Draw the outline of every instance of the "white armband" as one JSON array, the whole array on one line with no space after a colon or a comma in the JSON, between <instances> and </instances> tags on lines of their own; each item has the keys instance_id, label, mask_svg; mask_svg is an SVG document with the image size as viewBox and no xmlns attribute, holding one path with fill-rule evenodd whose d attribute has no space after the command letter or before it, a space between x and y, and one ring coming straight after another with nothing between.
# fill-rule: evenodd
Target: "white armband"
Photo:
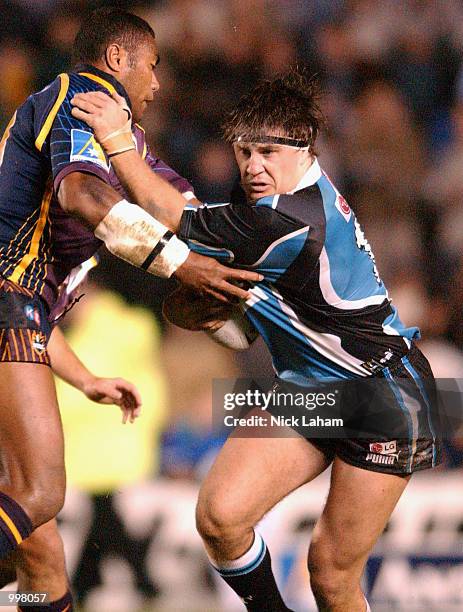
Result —
<instances>
[{"instance_id":1,"label":"white armband","mask_svg":"<svg viewBox=\"0 0 463 612\"><path fill-rule=\"evenodd\" d=\"M249 320L240 310L236 309L236 311L217 331L206 331L206 334L217 343L227 348L238 351L248 349L252 343L259 335L257 331Z\"/></svg>"},{"instance_id":2,"label":"white armband","mask_svg":"<svg viewBox=\"0 0 463 612\"><path fill-rule=\"evenodd\" d=\"M116 256L152 274L168 279L186 260L190 252L186 244L181 241L165 226L140 207L123 200L115 204L94 230L95 236L104 242L109 251Z\"/></svg>"}]
</instances>

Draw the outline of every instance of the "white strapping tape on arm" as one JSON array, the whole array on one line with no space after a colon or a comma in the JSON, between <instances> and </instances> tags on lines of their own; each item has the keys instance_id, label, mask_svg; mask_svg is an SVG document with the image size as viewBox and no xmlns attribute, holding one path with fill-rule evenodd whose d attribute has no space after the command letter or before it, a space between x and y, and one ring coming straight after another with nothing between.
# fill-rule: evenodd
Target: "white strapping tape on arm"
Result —
<instances>
[{"instance_id":1,"label":"white strapping tape on arm","mask_svg":"<svg viewBox=\"0 0 463 612\"><path fill-rule=\"evenodd\" d=\"M123 200L115 204L94 230L95 236L104 242L109 251L116 256L157 276L168 278L184 263L190 252L186 244L179 240L169 229L138 206Z\"/></svg>"}]
</instances>

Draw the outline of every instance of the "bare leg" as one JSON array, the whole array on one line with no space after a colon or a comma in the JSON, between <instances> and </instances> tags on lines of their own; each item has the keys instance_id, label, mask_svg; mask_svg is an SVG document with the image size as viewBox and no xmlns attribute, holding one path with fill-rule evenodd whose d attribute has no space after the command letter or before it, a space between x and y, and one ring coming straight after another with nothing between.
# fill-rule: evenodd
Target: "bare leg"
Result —
<instances>
[{"instance_id":1,"label":"bare leg","mask_svg":"<svg viewBox=\"0 0 463 612\"><path fill-rule=\"evenodd\" d=\"M50 601L60 600L69 589L69 585L65 565L64 551L61 537L58 531L56 520L52 520L36 529L32 534L16 551L18 584L18 591L48 592Z\"/></svg>"},{"instance_id":2,"label":"bare leg","mask_svg":"<svg viewBox=\"0 0 463 612\"><path fill-rule=\"evenodd\" d=\"M301 437L275 438L262 438L257 431L255 438L230 437L225 444L206 478L200 490L197 512L197 525L209 555L219 563L238 558L250 548L254 537L254 526L273 506L291 492L312 479L325 470L329 463L325 455L314 446Z\"/></svg>"},{"instance_id":3,"label":"bare leg","mask_svg":"<svg viewBox=\"0 0 463 612\"><path fill-rule=\"evenodd\" d=\"M0 476L0 491L14 500L24 511L30 519L34 528L52 519L60 510L64 500L65 482L63 436L53 377L50 368L43 365L28 363L0 363L0 457L2 470Z\"/></svg>"},{"instance_id":4,"label":"bare leg","mask_svg":"<svg viewBox=\"0 0 463 612\"><path fill-rule=\"evenodd\" d=\"M330 462L316 447L300 437L272 438L261 438L262 432L256 431L256 438L240 438L236 435L228 439L207 477L200 491L197 514L197 525L213 564L221 576L243 601L249 612L285 612L289 611L280 593L273 574L270 553L260 535L254 532L254 527L264 514L289 493L322 472Z\"/></svg>"},{"instance_id":5,"label":"bare leg","mask_svg":"<svg viewBox=\"0 0 463 612\"><path fill-rule=\"evenodd\" d=\"M11 554L0 562L0 588L17 581L19 591L48 592L51 601L59 600L65 594L69 587L64 558L64 552L61 539L57 528L56 519L39 527Z\"/></svg>"},{"instance_id":6,"label":"bare leg","mask_svg":"<svg viewBox=\"0 0 463 612\"><path fill-rule=\"evenodd\" d=\"M366 604L360 585L360 581L369 553L385 527L388 520L408 482L409 478L370 471L358 468L348 464L336 457L333 466L330 491L324 510L314 530L309 551L309 567L312 589L321 612L365 612Z\"/></svg>"},{"instance_id":7,"label":"bare leg","mask_svg":"<svg viewBox=\"0 0 463 612\"><path fill-rule=\"evenodd\" d=\"M5 558L0 561L0 588L3 588L9 584L16 582L17 578L16 569L16 550Z\"/></svg>"}]
</instances>

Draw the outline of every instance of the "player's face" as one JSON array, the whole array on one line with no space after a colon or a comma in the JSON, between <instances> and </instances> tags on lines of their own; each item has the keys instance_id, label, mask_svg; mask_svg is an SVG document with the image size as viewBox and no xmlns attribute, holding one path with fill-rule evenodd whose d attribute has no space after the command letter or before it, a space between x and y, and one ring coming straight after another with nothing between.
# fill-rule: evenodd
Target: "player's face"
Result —
<instances>
[{"instance_id":1,"label":"player's face","mask_svg":"<svg viewBox=\"0 0 463 612\"><path fill-rule=\"evenodd\" d=\"M276 194L286 193L295 189L298 183L310 166L312 160L308 151L284 145L241 142L233 144L236 159L240 173L242 186L250 203L254 202L263 197Z\"/></svg>"},{"instance_id":2,"label":"player's face","mask_svg":"<svg viewBox=\"0 0 463 612\"><path fill-rule=\"evenodd\" d=\"M124 86L130 98L132 105L133 116L135 121L140 121L148 103L153 102L154 94L159 88L159 83L155 73L155 69L159 59L158 51L154 41L150 40L145 44L141 45L133 56L120 77L120 81Z\"/></svg>"}]
</instances>

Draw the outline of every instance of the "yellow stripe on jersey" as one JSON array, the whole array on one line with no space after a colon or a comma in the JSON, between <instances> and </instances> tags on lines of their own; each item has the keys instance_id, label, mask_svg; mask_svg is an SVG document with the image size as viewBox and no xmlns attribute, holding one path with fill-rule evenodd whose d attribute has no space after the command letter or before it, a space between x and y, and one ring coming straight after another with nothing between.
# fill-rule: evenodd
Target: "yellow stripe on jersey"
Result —
<instances>
[{"instance_id":1,"label":"yellow stripe on jersey","mask_svg":"<svg viewBox=\"0 0 463 612\"><path fill-rule=\"evenodd\" d=\"M10 261L9 265L3 270L3 274L6 278L10 272L15 266L15 262L24 242L27 241L34 228L34 222L32 222L32 218L39 212L35 209L27 218L16 234L11 239L4 256L5 261ZM19 242L16 242L19 236L20 238ZM25 230L23 234L23 230Z\"/></svg>"},{"instance_id":2,"label":"yellow stripe on jersey","mask_svg":"<svg viewBox=\"0 0 463 612\"><path fill-rule=\"evenodd\" d=\"M115 88L111 83L100 77L91 73L82 72L77 74L81 75L79 76L84 76L98 83L104 87L112 94L116 92Z\"/></svg>"},{"instance_id":3,"label":"yellow stripe on jersey","mask_svg":"<svg viewBox=\"0 0 463 612\"><path fill-rule=\"evenodd\" d=\"M2 165L3 161L4 153L6 145L6 142L10 134L10 132L16 120L16 117L17 113L15 112L13 116L9 122L5 130L1 140L0 143L0 166Z\"/></svg>"},{"instance_id":4,"label":"yellow stripe on jersey","mask_svg":"<svg viewBox=\"0 0 463 612\"><path fill-rule=\"evenodd\" d=\"M53 192L53 185L51 180L44 194L42 201L39 218L34 231L28 253L23 257L14 270L8 277L9 280L18 283L21 276L31 263L38 256L39 244L47 221L49 208Z\"/></svg>"},{"instance_id":5,"label":"yellow stripe on jersey","mask_svg":"<svg viewBox=\"0 0 463 612\"><path fill-rule=\"evenodd\" d=\"M141 154L142 159L145 159L147 155L147 146L145 138L144 137L143 144L143 150ZM134 124L143 132L144 136L146 133L145 129L139 124L137 123Z\"/></svg>"},{"instance_id":6,"label":"yellow stripe on jersey","mask_svg":"<svg viewBox=\"0 0 463 612\"><path fill-rule=\"evenodd\" d=\"M36 148L41 151L44 143L51 129L54 120L62 103L66 96L69 86L69 75L63 73L59 75L61 84L60 85L60 90L57 98L44 123L35 142Z\"/></svg>"},{"instance_id":7,"label":"yellow stripe on jersey","mask_svg":"<svg viewBox=\"0 0 463 612\"><path fill-rule=\"evenodd\" d=\"M17 545L21 543L23 539L21 535L16 527L14 523L8 515L4 510L4 509L0 507L0 517L8 527L13 536L17 543Z\"/></svg>"}]
</instances>

